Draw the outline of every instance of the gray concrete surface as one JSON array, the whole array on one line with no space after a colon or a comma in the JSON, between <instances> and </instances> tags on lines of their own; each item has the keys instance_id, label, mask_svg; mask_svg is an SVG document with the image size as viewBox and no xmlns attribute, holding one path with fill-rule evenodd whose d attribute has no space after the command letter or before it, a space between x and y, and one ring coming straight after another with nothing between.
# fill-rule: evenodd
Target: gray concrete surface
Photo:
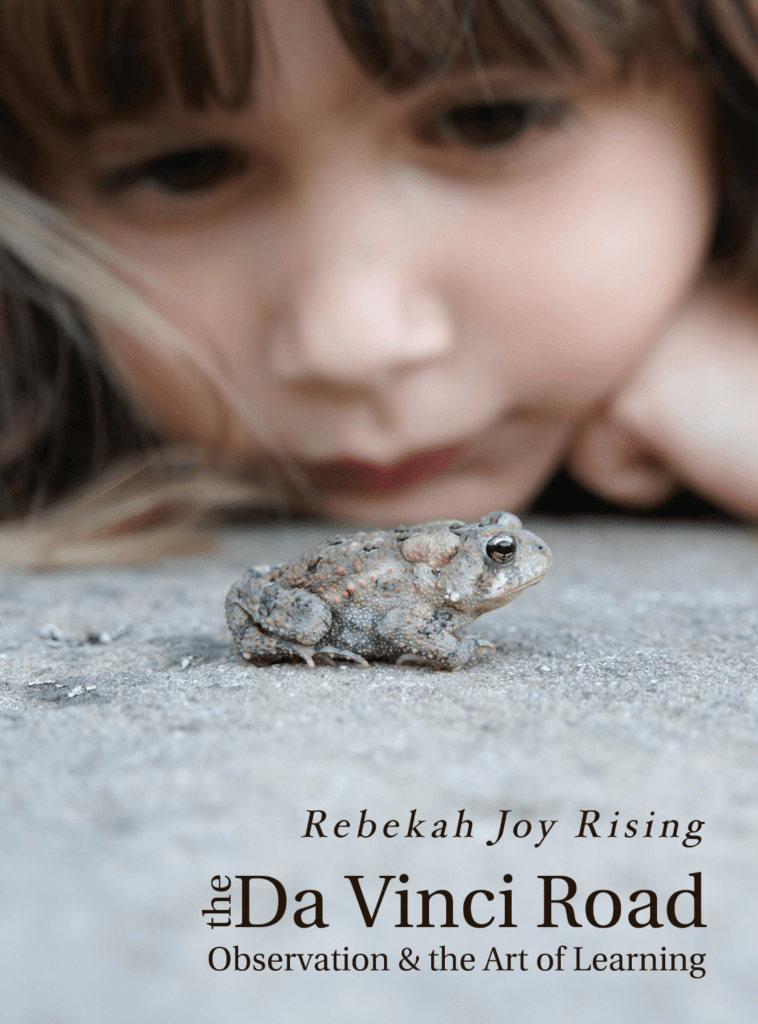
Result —
<instances>
[{"instance_id":1,"label":"gray concrete surface","mask_svg":"<svg viewBox=\"0 0 758 1024\"><path fill-rule=\"evenodd\" d=\"M218 556L132 568L38 574L0 573L0 957L2 1017L11 1024L227 1024L314 1021L682 1022L738 1024L756 1019L756 954L758 549L755 534L740 527L529 520L552 547L556 563L546 582L482 621L480 630L499 645L496 654L455 675L408 667L251 667L234 657L221 611L226 590L244 566L286 558L332 530L320 524L278 525L225 532ZM240 883L234 880L232 926L209 929L210 881L215 876L264 875L279 878L289 898L284 918L269 928L240 928ZM575 970L576 945L584 967L593 955L657 953L705 954L703 978L682 970L623 970ZM212 971L207 960L212 947L245 953L301 953L309 969ZM568 875L577 882L577 929L557 910L558 928L542 928L541 875ZM674 928L664 908L672 892L693 887L692 873L702 873L704 927ZM409 890L409 923L421 924L419 891L450 890L457 928L443 929L442 897L432 898L431 928L397 928L401 889ZM585 915L585 899L595 889L617 892L624 911L617 926L593 927ZM373 928L366 928L346 875L361 875L372 904L386 875L394 876ZM632 928L627 921L632 891L655 890L663 927ZM351 822L347 837L302 838L309 808ZM292 914L316 899L294 895L309 888L323 893L325 927L297 928ZM386 953L389 971L334 970L346 945L349 955ZM262 924L274 911L270 883L251 882L251 923ZM393 818L403 825L397 838L355 836L361 810L380 825ZM501 957L524 950L526 970L483 970L494 946ZM445 819L451 832L463 808L473 835L432 839L433 822ZM470 904L479 921L498 915L487 929L465 924L462 899L474 889L490 890ZM598 838L576 836L583 809L599 811ZM429 953L444 945L459 969L432 972ZM538 969L537 957L567 946L562 971ZM412 809L426 822L418 839L403 836ZM699 844L683 846L685 825L703 820ZM499 928L510 886L516 928ZM502 841L488 847L504 809L511 811ZM612 897L600 895L595 920L608 922ZM660 822L679 820L679 837L660 837ZM420 957L417 970L400 969L403 948ZM685 895L676 906L682 923L691 918L692 900ZM516 839L511 825L529 820L533 833ZM557 822L538 848L539 820ZM314 971L317 953L327 953L330 971ZM620 834L631 819L639 821L637 837ZM616 811L623 826L608 836Z\"/></svg>"}]
</instances>

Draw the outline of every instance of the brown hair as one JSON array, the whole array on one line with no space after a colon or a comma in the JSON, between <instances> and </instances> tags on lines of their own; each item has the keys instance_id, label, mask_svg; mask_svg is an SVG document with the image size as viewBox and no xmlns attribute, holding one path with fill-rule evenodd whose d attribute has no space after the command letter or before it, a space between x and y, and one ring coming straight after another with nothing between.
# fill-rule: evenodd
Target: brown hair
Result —
<instances>
[{"instance_id":1,"label":"brown hair","mask_svg":"<svg viewBox=\"0 0 758 1024\"><path fill-rule=\"evenodd\" d=\"M171 96L191 108L239 109L251 100L257 41L266 34L253 0L0 0L0 166L25 182L34 181L50 134L84 135L103 122L143 115ZM589 52L600 50L615 59L620 73L641 54L660 57L673 48L702 64L720 96L746 114L754 110L754 76L758 76L758 12L745 0L501 0L323 0L351 53L363 70L390 91L401 91L432 77L497 63L581 74Z\"/></svg>"},{"instance_id":2,"label":"brown hair","mask_svg":"<svg viewBox=\"0 0 758 1024\"><path fill-rule=\"evenodd\" d=\"M641 56L653 66L673 51L701 66L713 84L716 101L717 154L721 164L722 200L711 253L714 260L728 260L730 270L755 279L758 256L758 7L746 0L611 0L338 0L326 0L349 48L361 66L391 89L404 89L428 77L475 66L501 62L550 70L582 73L589 52L599 50L613 58L621 76Z\"/></svg>"},{"instance_id":3,"label":"brown hair","mask_svg":"<svg viewBox=\"0 0 758 1024\"><path fill-rule=\"evenodd\" d=\"M614 58L621 75L641 53L654 65L663 53L675 52L700 64L713 83L717 106L723 204L713 244L713 257L752 275L757 261L758 157L758 9L746 0L357 0L323 0L355 61L387 91L400 91L435 76L500 62L581 74L589 52L600 50ZM193 108L239 109L251 100L257 48L265 38L265 25L252 0L0 0L0 172L29 187L38 184L56 133L75 141L106 121L140 116L172 97ZM40 274L22 246L3 236L0 218L0 516L18 516L68 490L121 455L152 450L160 441L111 375L87 321L86 307L75 287L65 290Z\"/></svg>"},{"instance_id":4,"label":"brown hair","mask_svg":"<svg viewBox=\"0 0 758 1024\"><path fill-rule=\"evenodd\" d=\"M0 6L0 151L6 167L28 179L44 149L44 137L39 133L57 129L72 135L87 133L104 121L139 115L174 94L189 107L217 106L234 110L249 100L254 50L251 7L243 0L4 0Z\"/></svg>"},{"instance_id":5,"label":"brown hair","mask_svg":"<svg viewBox=\"0 0 758 1024\"><path fill-rule=\"evenodd\" d=\"M107 120L135 116L174 94L189 106L239 107L248 100L252 79L252 17L249 5L235 0L111 0L2 0L0 7L0 171L24 185L37 185L49 155L46 142L57 134L74 141ZM132 477L131 455L142 451L146 466L156 466L154 454L160 440L114 376L87 322L88 304L81 304L81 289L64 290L39 264L29 248L3 233L0 222L0 518L15 517L37 511L104 470L116 457L127 457L125 476ZM51 226L48 237L57 229L61 260L72 262L70 238L61 238L60 225ZM17 202L17 194L4 190L0 202Z\"/></svg>"}]
</instances>

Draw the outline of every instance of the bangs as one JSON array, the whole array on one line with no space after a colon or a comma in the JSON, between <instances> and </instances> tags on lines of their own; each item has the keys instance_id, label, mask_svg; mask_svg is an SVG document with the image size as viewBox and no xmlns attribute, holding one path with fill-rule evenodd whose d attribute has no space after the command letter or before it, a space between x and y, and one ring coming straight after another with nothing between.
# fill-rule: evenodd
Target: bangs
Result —
<instances>
[{"instance_id":1,"label":"bangs","mask_svg":"<svg viewBox=\"0 0 758 1024\"><path fill-rule=\"evenodd\" d=\"M666 5L652 0L327 0L328 6L350 50L363 68L392 90L402 90L430 78L500 64L557 73L579 73L586 67L589 51L609 54L622 70L636 54L673 41L660 30L669 21L661 14Z\"/></svg>"},{"instance_id":2,"label":"bangs","mask_svg":"<svg viewBox=\"0 0 758 1024\"><path fill-rule=\"evenodd\" d=\"M69 132L87 131L105 121L134 116L171 97L194 109L213 105L232 110L248 102L253 74L254 46L252 12L249 0L2 0L0 7L0 134L7 137L11 150L24 122L40 123Z\"/></svg>"},{"instance_id":3,"label":"bangs","mask_svg":"<svg viewBox=\"0 0 758 1024\"><path fill-rule=\"evenodd\" d=\"M260 26L253 0L0 0L0 169L31 184L49 157L51 130L81 135L109 121L141 116L168 99L191 108L242 109L251 99ZM607 54L622 72L640 54L656 56L672 48L691 52L697 48L692 16L683 0L319 0L328 11L347 48L362 70L388 91L401 91L431 78L499 65L563 74L581 74L590 64L590 55ZM705 0L718 8L740 9L741 0Z\"/></svg>"}]
</instances>

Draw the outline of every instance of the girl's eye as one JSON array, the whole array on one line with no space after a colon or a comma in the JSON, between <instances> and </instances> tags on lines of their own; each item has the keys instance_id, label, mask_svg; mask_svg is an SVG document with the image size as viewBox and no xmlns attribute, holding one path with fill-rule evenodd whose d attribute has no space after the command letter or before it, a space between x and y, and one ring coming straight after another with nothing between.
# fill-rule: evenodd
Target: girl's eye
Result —
<instances>
[{"instance_id":1,"label":"girl's eye","mask_svg":"<svg viewBox=\"0 0 758 1024\"><path fill-rule=\"evenodd\" d=\"M452 108L437 116L422 134L426 142L449 142L469 148L484 148L501 146L515 141L532 128L558 123L567 112L567 105L559 101L543 101L521 102L506 101L495 103L486 103Z\"/></svg>"},{"instance_id":2,"label":"girl's eye","mask_svg":"<svg viewBox=\"0 0 758 1024\"><path fill-rule=\"evenodd\" d=\"M138 165L122 168L106 176L100 183L101 190L108 194L119 193L136 186L145 185L169 194L188 194L214 188L228 179L243 173L249 165L249 158L243 153L226 146L209 146L185 150L161 156Z\"/></svg>"}]
</instances>

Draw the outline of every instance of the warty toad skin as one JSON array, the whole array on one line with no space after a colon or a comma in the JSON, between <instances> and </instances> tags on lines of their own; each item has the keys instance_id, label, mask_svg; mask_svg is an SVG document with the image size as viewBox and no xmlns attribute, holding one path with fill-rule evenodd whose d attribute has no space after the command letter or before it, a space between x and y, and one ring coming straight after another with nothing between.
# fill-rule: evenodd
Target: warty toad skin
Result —
<instances>
[{"instance_id":1,"label":"warty toad skin","mask_svg":"<svg viewBox=\"0 0 758 1024\"><path fill-rule=\"evenodd\" d=\"M439 669L456 670L465 665L477 650L493 648L490 643L475 636L457 634L480 615L510 602L527 587L541 581L553 559L544 541L524 529L517 516L498 510L469 525L457 520L438 520L415 526L335 536L289 564L251 568L229 591L226 601L227 621L242 657L256 664L301 659L313 667L317 658L332 664L337 657L367 665L369 660L424 664Z\"/></svg>"}]
</instances>

